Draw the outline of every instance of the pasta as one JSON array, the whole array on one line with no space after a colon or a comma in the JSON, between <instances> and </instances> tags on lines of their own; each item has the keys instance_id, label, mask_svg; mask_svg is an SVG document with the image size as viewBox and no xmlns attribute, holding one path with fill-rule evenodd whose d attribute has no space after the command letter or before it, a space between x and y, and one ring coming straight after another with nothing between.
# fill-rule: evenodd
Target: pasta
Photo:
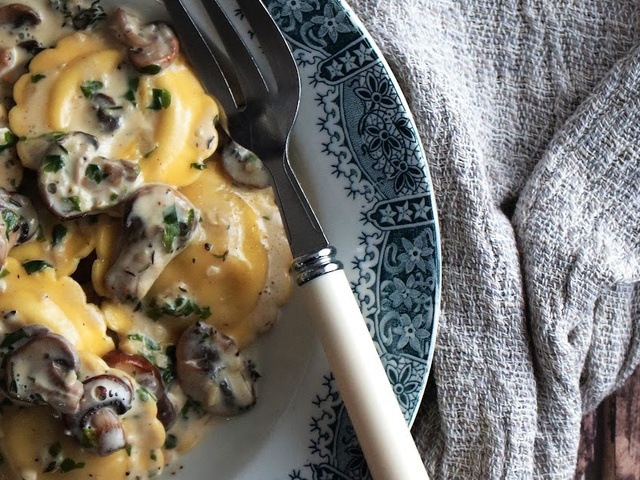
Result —
<instances>
[{"instance_id":1,"label":"pasta","mask_svg":"<svg viewBox=\"0 0 640 480\"><path fill-rule=\"evenodd\" d=\"M142 22L134 12L119 8L105 13L100 4L65 0L23 0L19 3L0 3L0 230L0 455L0 479L79 478L156 478L185 451L193 447L215 417L239 414L255 404L256 367L239 353L272 326L291 289L288 271L291 257L280 216L260 162L230 139L223 130L224 116L214 98L206 93L180 51L176 36L166 24Z\"/></svg>"}]
</instances>

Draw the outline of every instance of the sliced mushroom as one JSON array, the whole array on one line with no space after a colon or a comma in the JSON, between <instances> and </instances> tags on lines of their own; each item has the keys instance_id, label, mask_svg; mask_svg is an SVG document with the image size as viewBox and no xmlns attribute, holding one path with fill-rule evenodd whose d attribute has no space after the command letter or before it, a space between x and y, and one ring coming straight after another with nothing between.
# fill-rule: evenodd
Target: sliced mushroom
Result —
<instances>
[{"instance_id":1,"label":"sliced mushroom","mask_svg":"<svg viewBox=\"0 0 640 480\"><path fill-rule=\"evenodd\" d=\"M186 197L174 188L166 185L156 184L148 184L135 192L128 203L124 219L124 234L119 255L105 277L105 284L109 297L122 300L143 298L166 266L194 237L198 228L199 213Z\"/></svg>"},{"instance_id":2,"label":"sliced mushroom","mask_svg":"<svg viewBox=\"0 0 640 480\"><path fill-rule=\"evenodd\" d=\"M116 107L116 103L112 97L101 93L95 94L92 99L92 105L98 120L103 131L111 133L116 130L121 126L122 120L120 111Z\"/></svg>"},{"instance_id":3,"label":"sliced mushroom","mask_svg":"<svg viewBox=\"0 0 640 480\"><path fill-rule=\"evenodd\" d=\"M41 18L37 11L27 5L19 3L12 3L0 7L0 24L10 24L12 27L17 28L27 25L28 26L35 26L41 23Z\"/></svg>"},{"instance_id":4,"label":"sliced mushroom","mask_svg":"<svg viewBox=\"0 0 640 480\"><path fill-rule=\"evenodd\" d=\"M50 210L61 219L75 218L83 215L98 213L119 204L134 192L141 181L139 168L135 163L123 160L112 160L96 155L98 141L94 136L81 132L74 132L57 137L46 151L38 169L38 181L42 197Z\"/></svg>"},{"instance_id":5,"label":"sliced mushroom","mask_svg":"<svg viewBox=\"0 0 640 480\"><path fill-rule=\"evenodd\" d=\"M176 356L177 377L183 390L189 397L211 413L224 416L239 414L251 408L256 402L254 383L255 375L248 362L243 359L233 339L203 322L198 322L183 332L177 345Z\"/></svg>"},{"instance_id":6,"label":"sliced mushroom","mask_svg":"<svg viewBox=\"0 0 640 480\"><path fill-rule=\"evenodd\" d=\"M9 192L13 192L20 186L23 176L23 168L17 153L16 146L17 138L6 125L5 115L0 105L0 187Z\"/></svg>"},{"instance_id":7,"label":"sliced mushroom","mask_svg":"<svg viewBox=\"0 0 640 480\"><path fill-rule=\"evenodd\" d=\"M26 51L29 55L34 56L38 53L45 49L45 48L41 43L33 39L29 39L31 40L26 40L18 43L18 47L19 47Z\"/></svg>"},{"instance_id":8,"label":"sliced mushroom","mask_svg":"<svg viewBox=\"0 0 640 480\"><path fill-rule=\"evenodd\" d=\"M173 404L167 396L161 376L156 366L147 359L139 355L125 353L118 350L114 350L104 355L103 360L111 367L121 370L130 375L156 399L157 407L157 417L163 425L167 431L175 421L176 417L176 412Z\"/></svg>"},{"instance_id":9,"label":"sliced mushroom","mask_svg":"<svg viewBox=\"0 0 640 480\"><path fill-rule=\"evenodd\" d=\"M4 262L10 250L15 246L23 243L32 238L35 234L39 226L38 216L33 206L28 198L17 193L9 193L0 187L0 265Z\"/></svg>"},{"instance_id":10,"label":"sliced mushroom","mask_svg":"<svg viewBox=\"0 0 640 480\"><path fill-rule=\"evenodd\" d=\"M228 175L237 183L241 185L257 188L266 188L270 183L270 178L267 170L263 163L257 155L231 139L224 129L218 126L217 130L220 138L219 149L223 166Z\"/></svg>"},{"instance_id":11,"label":"sliced mushroom","mask_svg":"<svg viewBox=\"0 0 640 480\"><path fill-rule=\"evenodd\" d=\"M117 38L129 48L128 57L134 68L142 73L154 74L169 66L177 56L179 51L179 42L173 30L166 23L156 22L142 25L139 18L121 8L117 8L113 15L113 30Z\"/></svg>"},{"instance_id":12,"label":"sliced mushroom","mask_svg":"<svg viewBox=\"0 0 640 480\"><path fill-rule=\"evenodd\" d=\"M120 416L127 412L131 407L134 396L133 384L127 376L108 373L89 378L83 382L83 394L77 411L73 414L64 415L65 422L70 431L83 446L92 450L103 457L126 447L126 441L124 429Z\"/></svg>"},{"instance_id":13,"label":"sliced mushroom","mask_svg":"<svg viewBox=\"0 0 640 480\"><path fill-rule=\"evenodd\" d=\"M1 346L8 351L3 358L5 388L10 398L22 402L41 405L47 404L64 414L72 414L78 410L83 391L82 384L77 378L76 372L81 365L76 349L62 336L54 333L45 327L37 325L23 328L6 336Z\"/></svg>"}]
</instances>

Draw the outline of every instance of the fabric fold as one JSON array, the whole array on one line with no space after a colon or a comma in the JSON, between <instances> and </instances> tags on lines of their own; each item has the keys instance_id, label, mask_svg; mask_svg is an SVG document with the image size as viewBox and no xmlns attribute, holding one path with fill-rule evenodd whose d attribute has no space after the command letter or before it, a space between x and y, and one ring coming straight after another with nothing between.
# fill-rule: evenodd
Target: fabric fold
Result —
<instances>
[{"instance_id":1,"label":"fabric fold","mask_svg":"<svg viewBox=\"0 0 640 480\"><path fill-rule=\"evenodd\" d=\"M514 220L523 267L538 384L538 434L536 440L536 462L538 473L546 474L544 465L563 466L558 472L569 478L574 470L582 415L595 407L633 372L640 357L638 326L640 307L640 128L640 52L636 49L617 64L559 132L530 177L520 197Z\"/></svg>"},{"instance_id":2,"label":"fabric fold","mask_svg":"<svg viewBox=\"0 0 640 480\"><path fill-rule=\"evenodd\" d=\"M568 3L545 0L474 1L436 0L348 0L385 55L407 97L427 154L439 213L442 248L442 296L439 334L428 391L412 430L433 479L484 479L573 478L581 416L613 391L638 363L637 330L637 207L640 149L637 54L633 49L640 37L638 5L630 1L580 0Z\"/></svg>"}]
</instances>

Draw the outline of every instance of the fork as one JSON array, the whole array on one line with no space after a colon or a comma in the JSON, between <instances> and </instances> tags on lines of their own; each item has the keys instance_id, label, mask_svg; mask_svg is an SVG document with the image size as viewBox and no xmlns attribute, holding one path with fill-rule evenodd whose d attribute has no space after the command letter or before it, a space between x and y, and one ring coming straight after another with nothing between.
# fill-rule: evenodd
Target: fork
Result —
<instances>
[{"instance_id":1,"label":"fork","mask_svg":"<svg viewBox=\"0 0 640 480\"><path fill-rule=\"evenodd\" d=\"M205 87L218 100L227 116L229 134L232 139L255 153L269 170L294 257L293 269L299 289L296 293L302 298L316 329L373 478L377 480L415 480L428 479L427 474L340 262L336 258L336 251L329 244L290 166L287 155L288 140L297 113L300 96L300 84L297 67L287 43L268 11L259 0L237 0L259 44L245 41L218 0L199 0L219 38L221 45L200 30L196 21L195 0L165 0L165 4L187 55Z\"/></svg>"}]
</instances>

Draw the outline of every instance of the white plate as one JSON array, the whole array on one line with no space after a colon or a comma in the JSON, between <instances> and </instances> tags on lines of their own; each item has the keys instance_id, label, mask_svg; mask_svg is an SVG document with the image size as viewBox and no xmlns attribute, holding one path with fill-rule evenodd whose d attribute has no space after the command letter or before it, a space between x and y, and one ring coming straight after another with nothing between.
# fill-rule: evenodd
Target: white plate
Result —
<instances>
[{"instance_id":1,"label":"white plate","mask_svg":"<svg viewBox=\"0 0 640 480\"><path fill-rule=\"evenodd\" d=\"M396 83L370 36L345 3L333 0L265 0L270 11L288 37L298 63L302 82L301 108L293 136L291 160L332 244L337 247L408 424L414 420L427 379L435 343L440 293L440 253L436 214L425 156L408 109ZM260 375L257 407L241 417L221 421L198 447L184 456L165 476L181 480L219 479L224 480L288 479L293 480L370 478L362 455L316 336L307 322L308 313L295 296L272 331L260 340L252 350ZM153 20L165 16L157 0L131 0L127 2ZM239 10L231 6L239 24L249 31ZM122 1L102 0L105 7Z\"/></svg>"}]
</instances>

